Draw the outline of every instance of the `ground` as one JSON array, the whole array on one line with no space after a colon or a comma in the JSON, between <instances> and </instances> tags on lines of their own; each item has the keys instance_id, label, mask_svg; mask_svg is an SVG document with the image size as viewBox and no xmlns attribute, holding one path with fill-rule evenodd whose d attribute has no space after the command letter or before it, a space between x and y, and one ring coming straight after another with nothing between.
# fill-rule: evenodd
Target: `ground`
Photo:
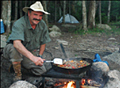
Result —
<instances>
[{"instance_id":1,"label":"ground","mask_svg":"<svg viewBox=\"0 0 120 88\"><path fill-rule=\"evenodd\" d=\"M107 55L112 54L114 52L119 50L120 44L120 34L112 34L108 35L104 33L87 34L83 35L76 34L68 32L69 29L61 27L60 25L56 25L60 28L62 28L62 35L58 37L53 38L52 36L51 38L51 42L47 43L46 48L47 53L51 53L52 57L48 55L49 56L44 59L52 59L56 57L65 58L63 52L61 50L60 45L57 41L57 39L64 40L68 42L68 45L64 45L65 50L68 58L76 58L74 57L83 58L87 58L94 59L96 53L98 53L100 56L102 60L104 60L103 57ZM1 88L8 88L13 82L12 83L13 73L8 72L8 69L11 63L6 59L2 57L2 53L1 55ZM114 62L110 61L107 62L109 62L109 66L111 70L114 69L118 70L120 71L119 65ZM28 77L28 72L27 74L24 70L23 74L24 76L27 75ZM111 40L108 39L112 38L111 39Z\"/></svg>"}]
</instances>

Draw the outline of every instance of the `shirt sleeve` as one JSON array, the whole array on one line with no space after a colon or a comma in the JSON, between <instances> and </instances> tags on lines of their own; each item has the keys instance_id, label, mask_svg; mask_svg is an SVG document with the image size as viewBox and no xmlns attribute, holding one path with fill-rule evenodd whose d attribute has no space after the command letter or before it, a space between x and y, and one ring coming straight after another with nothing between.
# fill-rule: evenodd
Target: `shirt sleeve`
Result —
<instances>
[{"instance_id":1,"label":"shirt sleeve","mask_svg":"<svg viewBox=\"0 0 120 88\"><path fill-rule=\"evenodd\" d=\"M10 42L14 40L20 40L24 41L24 29L22 23L18 22L15 22L12 28L12 32L7 41L8 42Z\"/></svg>"}]
</instances>

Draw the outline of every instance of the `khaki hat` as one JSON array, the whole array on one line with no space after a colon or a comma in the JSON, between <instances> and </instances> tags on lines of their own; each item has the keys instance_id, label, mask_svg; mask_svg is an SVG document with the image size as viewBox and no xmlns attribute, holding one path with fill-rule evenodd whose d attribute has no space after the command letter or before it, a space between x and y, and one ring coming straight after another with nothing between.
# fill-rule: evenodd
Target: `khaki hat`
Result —
<instances>
[{"instance_id":1,"label":"khaki hat","mask_svg":"<svg viewBox=\"0 0 120 88\"><path fill-rule=\"evenodd\" d=\"M23 10L26 14L28 11L28 9L32 9L34 11L39 11L44 13L45 14L51 14L45 11L44 10L42 5L40 1L37 1L29 7L24 7Z\"/></svg>"}]
</instances>

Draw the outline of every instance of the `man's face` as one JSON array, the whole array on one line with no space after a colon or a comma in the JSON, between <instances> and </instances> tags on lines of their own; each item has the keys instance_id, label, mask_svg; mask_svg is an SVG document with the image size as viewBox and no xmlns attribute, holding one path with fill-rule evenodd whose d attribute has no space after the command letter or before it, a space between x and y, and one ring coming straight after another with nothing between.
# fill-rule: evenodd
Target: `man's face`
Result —
<instances>
[{"instance_id":1,"label":"man's face","mask_svg":"<svg viewBox=\"0 0 120 88\"><path fill-rule=\"evenodd\" d=\"M28 10L28 15L30 22L31 25L37 25L41 20L43 16L43 13L41 12L33 11L29 12Z\"/></svg>"}]
</instances>

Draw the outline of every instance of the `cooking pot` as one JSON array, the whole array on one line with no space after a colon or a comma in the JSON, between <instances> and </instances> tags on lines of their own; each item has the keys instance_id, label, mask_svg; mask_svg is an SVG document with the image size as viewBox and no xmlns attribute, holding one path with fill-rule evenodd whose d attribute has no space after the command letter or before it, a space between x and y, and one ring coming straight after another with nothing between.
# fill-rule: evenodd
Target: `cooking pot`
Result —
<instances>
[{"instance_id":1,"label":"cooking pot","mask_svg":"<svg viewBox=\"0 0 120 88\"><path fill-rule=\"evenodd\" d=\"M50 64L52 64L52 68L56 71L61 73L70 74L80 74L88 70L88 68L89 70L92 65L93 61L94 60L87 58L71 58L68 60L74 60L72 61L77 60L78 61L83 60L89 62L87 63L91 63L88 65L83 67L77 68L73 69L75 68L66 68L60 67L57 65L53 63Z\"/></svg>"},{"instance_id":2,"label":"cooking pot","mask_svg":"<svg viewBox=\"0 0 120 88\"><path fill-rule=\"evenodd\" d=\"M77 60L78 62L82 60L83 60L89 63L89 65L83 67L72 69L74 68L69 69L71 68L66 68L60 67L57 65L53 63L51 63L52 65L52 67L55 71L67 74L79 74L84 72L88 70L88 68L89 70L92 65L93 61L94 60L87 58L70 58L68 59L63 46L64 45L60 44L62 51L64 55L67 60L74 60L72 61ZM65 60L64 58L63 60Z\"/></svg>"}]
</instances>

